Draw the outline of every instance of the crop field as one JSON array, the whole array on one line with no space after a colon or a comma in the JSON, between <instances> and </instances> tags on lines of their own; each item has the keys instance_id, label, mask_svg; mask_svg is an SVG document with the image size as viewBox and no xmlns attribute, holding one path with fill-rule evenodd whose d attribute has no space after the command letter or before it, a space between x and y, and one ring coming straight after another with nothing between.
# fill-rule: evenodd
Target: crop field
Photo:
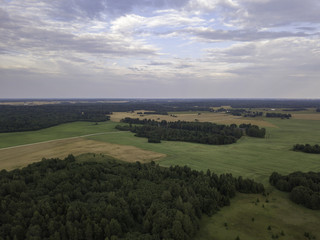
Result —
<instances>
[{"instance_id":1,"label":"crop field","mask_svg":"<svg viewBox=\"0 0 320 240\"><path fill-rule=\"evenodd\" d=\"M72 123L32 132L10 133L0 134L0 148L2 148L51 140L81 136L81 138L67 139L21 147L17 150L13 148L5 154L6 150L0 150L1 155L0 160L1 168L10 168L19 167L33 161L39 161L43 157L61 157L71 153L76 155L88 152L107 155L124 160L138 161L142 162L156 160L161 166L180 165L186 165L198 170L210 169L217 174L229 172L236 176L250 177L265 184L270 196L237 194L230 207L226 207L211 217L204 217L201 223L201 229L195 240L218 239L236 239L237 235L241 239L272 239L272 235L278 235L279 239L305 239L304 232L310 232L319 239L320 233L318 226L320 219L320 211L310 210L291 202L288 198L288 194L276 190L268 184L268 178L273 171L285 174L295 171L320 171L320 157L316 154L309 154L291 151L292 146L297 143L319 144L320 122L313 118L319 114L311 114L301 120L296 115L291 119L262 118L257 120L267 128L266 138L262 139L247 137L243 137L235 144L218 146L181 142L175 142L163 141L159 144L147 143L147 139L135 137L132 132L119 132L113 128L118 122L107 122L98 124L82 122ZM207 117L205 113L181 113L186 119L190 120L194 118ZM238 120L234 116L219 114L219 118L222 122ZM173 120L182 119L174 116ZM212 115L212 122L216 121ZM159 118L168 116L159 115ZM270 224L271 230L267 229ZM20 158L22 162L16 160Z\"/></svg>"},{"instance_id":2,"label":"crop field","mask_svg":"<svg viewBox=\"0 0 320 240\"><path fill-rule=\"evenodd\" d=\"M312 120L320 120L320 113L316 113L314 114L293 114L293 118L296 119Z\"/></svg>"},{"instance_id":3,"label":"crop field","mask_svg":"<svg viewBox=\"0 0 320 240\"><path fill-rule=\"evenodd\" d=\"M76 156L82 154L87 153L106 154L120 160L131 162L141 161L142 163L156 160L165 156L165 154L145 150L132 146L128 146L85 139L81 136L80 138L66 139L52 141L24 146L15 147L7 149L0 149L1 158L0 159L1 168L9 170L22 167L34 162L41 160L43 158L58 158L62 159L66 157L70 154L72 154ZM124 132L118 132L118 134L122 134Z\"/></svg>"}]
</instances>

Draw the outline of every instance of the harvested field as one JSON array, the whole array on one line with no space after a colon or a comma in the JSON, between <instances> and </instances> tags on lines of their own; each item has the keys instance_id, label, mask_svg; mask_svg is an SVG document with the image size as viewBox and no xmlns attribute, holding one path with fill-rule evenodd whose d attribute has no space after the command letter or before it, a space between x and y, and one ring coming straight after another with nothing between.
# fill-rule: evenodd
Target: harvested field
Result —
<instances>
[{"instance_id":1,"label":"harvested field","mask_svg":"<svg viewBox=\"0 0 320 240\"><path fill-rule=\"evenodd\" d=\"M142 110L140 111L136 111L132 113L130 112L114 112L111 116L111 120L116 122L120 122L120 120L126 117L135 118L145 119L146 118L161 121L161 120L172 121L196 121L196 118L200 122L210 122L224 124L238 124L244 123L248 124L249 123L263 127L277 127L269 122L265 121L261 118L251 119L237 116L233 116L229 114L220 113L202 112L199 116L198 112L183 113L179 113L171 114L174 116L166 115L152 115L154 114L142 115L136 113L139 112L145 112Z\"/></svg>"},{"instance_id":2,"label":"harvested field","mask_svg":"<svg viewBox=\"0 0 320 240\"><path fill-rule=\"evenodd\" d=\"M144 150L136 147L102 142L80 138L75 139L56 140L55 141L25 146L19 146L8 149L0 149L1 158L0 159L0 169L4 169L11 170L17 168L23 167L33 162L39 161L43 158L64 158L69 154L78 155L89 152L91 153L106 154L123 161L134 162L139 161L143 163L159 159L166 156L165 154Z\"/></svg>"},{"instance_id":3,"label":"harvested field","mask_svg":"<svg viewBox=\"0 0 320 240\"><path fill-rule=\"evenodd\" d=\"M308 120L320 120L320 113L316 114L318 113L313 113L315 114L294 114L291 116L295 119Z\"/></svg>"}]
</instances>

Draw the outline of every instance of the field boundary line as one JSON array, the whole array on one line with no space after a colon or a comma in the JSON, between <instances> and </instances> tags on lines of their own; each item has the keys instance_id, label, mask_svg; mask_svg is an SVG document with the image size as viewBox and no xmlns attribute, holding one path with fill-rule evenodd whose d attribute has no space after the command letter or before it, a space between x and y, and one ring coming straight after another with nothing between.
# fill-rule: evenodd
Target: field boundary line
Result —
<instances>
[{"instance_id":1,"label":"field boundary line","mask_svg":"<svg viewBox=\"0 0 320 240\"><path fill-rule=\"evenodd\" d=\"M48 143L57 141L68 140L79 138L82 138L91 136L102 135L110 133L114 133L129 132L127 131L114 131L112 132L105 132L89 134L79 136L63 138L50 140L39 142L32 143L19 145L15 146L8 147L2 148L0 148L0 151L3 150L11 149L16 148L27 146L30 146L38 144Z\"/></svg>"}]
</instances>

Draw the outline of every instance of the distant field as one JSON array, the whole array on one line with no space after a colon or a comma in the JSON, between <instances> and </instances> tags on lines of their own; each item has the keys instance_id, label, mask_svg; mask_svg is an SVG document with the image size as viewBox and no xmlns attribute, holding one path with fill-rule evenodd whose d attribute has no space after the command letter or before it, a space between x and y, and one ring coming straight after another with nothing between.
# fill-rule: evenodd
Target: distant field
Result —
<instances>
[{"instance_id":1,"label":"distant field","mask_svg":"<svg viewBox=\"0 0 320 240\"><path fill-rule=\"evenodd\" d=\"M126 117L144 119L146 118L161 121L161 120L172 121L194 121L198 120L200 122L212 122L222 124L230 124L234 123L240 125L238 124L244 123L248 124L249 123L257 125L263 127L276 127L272 123L265 121L261 118L246 118L223 113L201 112L192 112L188 112L172 113L175 117L168 115L155 115L151 114L141 115L136 112L144 112L144 110L139 111L132 112L114 112L111 116L111 120L117 122Z\"/></svg>"},{"instance_id":2,"label":"distant field","mask_svg":"<svg viewBox=\"0 0 320 240\"><path fill-rule=\"evenodd\" d=\"M312 120L320 120L320 113L316 113L314 114L294 114L292 115L294 119Z\"/></svg>"}]
</instances>

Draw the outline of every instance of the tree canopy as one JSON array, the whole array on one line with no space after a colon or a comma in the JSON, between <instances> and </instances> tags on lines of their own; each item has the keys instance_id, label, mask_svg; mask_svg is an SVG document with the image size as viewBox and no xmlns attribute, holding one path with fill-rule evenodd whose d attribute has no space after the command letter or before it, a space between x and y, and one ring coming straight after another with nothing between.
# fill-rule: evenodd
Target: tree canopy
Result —
<instances>
[{"instance_id":1,"label":"tree canopy","mask_svg":"<svg viewBox=\"0 0 320 240\"><path fill-rule=\"evenodd\" d=\"M186 166L182 167L176 166L168 168L161 167L153 162L148 164L134 163L125 163L110 159L102 163L90 162L78 163L71 154L66 160L52 159L44 159L40 162L32 164L22 169L18 169L8 172L3 169L0 173L0 238L5 239L123 239L192 239L199 227L199 220L203 214L212 215L222 207L230 204L229 199L233 197L237 191L248 193L260 193L264 191L264 186L249 179L236 178L229 174L216 175L209 170L205 173L201 171L195 171Z\"/></svg>"}]
</instances>

